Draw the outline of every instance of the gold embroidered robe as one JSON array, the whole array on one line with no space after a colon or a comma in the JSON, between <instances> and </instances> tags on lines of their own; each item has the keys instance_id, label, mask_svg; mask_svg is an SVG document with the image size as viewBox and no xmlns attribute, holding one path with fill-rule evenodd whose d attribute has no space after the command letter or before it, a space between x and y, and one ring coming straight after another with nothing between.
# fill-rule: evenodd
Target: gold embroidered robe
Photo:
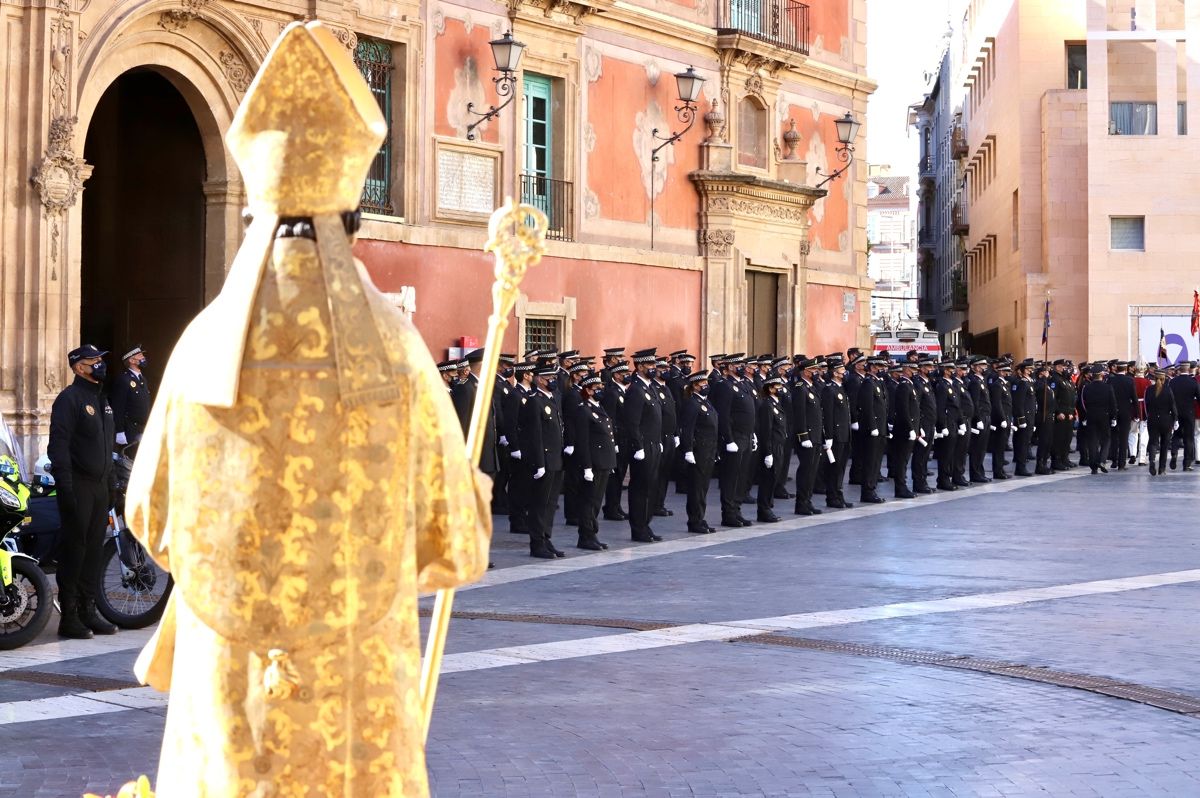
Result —
<instances>
[{"instance_id":1,"label":"gold embroidered robe","mask_svg":"<svg viewBox=\"0 0 1200 798\"><path fill-rule=\"evenodd\" d=\"M146 679L171 691L156 791L160 798L384 796L425 796L427 791L418 691L420 656L417 593L477 580L487 566L491 515L480 488L487 480L468 464L459 423L425 346L409 322L378 293L356 263L374 323L378 327L399 388L399 401L348 406L340 400L327 291L314 243L304 238L277 239L255 296L234 405L230 409L197 404L172 391L173 375L207 368L203 345L175 351L145 435L129 500L131 527L157 559L173 573L177 586ZM297 687L291 698L270 698L264 685L271 651L277 652L277 669Z\"/></svg>"}]
</instances>

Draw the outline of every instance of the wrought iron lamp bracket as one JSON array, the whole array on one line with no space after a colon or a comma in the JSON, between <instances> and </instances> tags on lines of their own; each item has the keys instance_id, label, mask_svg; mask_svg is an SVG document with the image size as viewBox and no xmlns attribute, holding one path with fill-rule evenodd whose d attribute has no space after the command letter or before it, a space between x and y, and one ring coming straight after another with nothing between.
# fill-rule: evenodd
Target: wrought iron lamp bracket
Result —
<instances>
[{"instance_id":1,"label":"wrought iron lamp bracket","mask_svg":"<svg viewBox=\"0 0 1200 798\"><path fill-rule=\"evenodd\" d=\"M509 98L498 106L490 106L488 111L484 112L474 111L474 102L468 103L466 112L482 117L466 127L466 139L473 142L476 137L474 131L478 126L489 120L494 118L515 99L515 87L517 80L515 74L507 71L503 74L492 78L498 96Z\"/></svg>"}]
</instances>

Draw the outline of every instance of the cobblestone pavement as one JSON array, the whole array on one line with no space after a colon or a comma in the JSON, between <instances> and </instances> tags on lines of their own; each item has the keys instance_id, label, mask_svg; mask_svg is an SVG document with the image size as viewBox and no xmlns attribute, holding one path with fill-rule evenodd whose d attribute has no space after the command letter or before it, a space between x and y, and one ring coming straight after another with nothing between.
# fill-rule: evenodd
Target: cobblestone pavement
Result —
<instances>
[{"instance_id":1,"label":"cobblestone pavement","mask_svg":"<svg viewBox=\"0 0 1200 798\"><path fill-rule=\"evenodd\" d=\"M1200 543L1189 520L1200 491L1200 478L1176 472L1154 480L1140 472L1093 477L1077 470L1066 475L1002 482L949 494L825 514L700 537L685 533L681 497L668 496L674 517L655 519L664 544L631 544L625 524L604 522L601 535L614 549L601 555L575 551L573 530L559 526L554 538L569 558L549 563L528 559L525 542L498 517L493 553L498 567L476 589L461 591L429 748L430 781L437 796L851 796L1200 795L1200 671L1195 655L1195 608L1200 602ZM104 641L58 644L53 625L33 646L0 654L0 796L56 798L108 791L141 772L153 773L166 706L159 695L133 685L130 667L147 632L125 632ZM1146 703L1143 687L1179 694L1173 711ZM1124 683L1117 698L1086 689L1093 677Z\"/></svg>"}]
</instances>

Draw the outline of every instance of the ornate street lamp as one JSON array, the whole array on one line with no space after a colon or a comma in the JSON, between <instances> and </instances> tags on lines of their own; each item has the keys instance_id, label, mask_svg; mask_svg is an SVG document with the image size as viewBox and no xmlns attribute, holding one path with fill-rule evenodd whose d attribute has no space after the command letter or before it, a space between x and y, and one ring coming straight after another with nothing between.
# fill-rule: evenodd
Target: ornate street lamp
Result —
<instances>
[{"instance_id":1,"label":"ornate street lamp","mask_svg":"<svg viewBox=\"0 0 1200 798\"><path fill-rule=\"evenodd\" d=\"M684 72L676 73L677 95L681 105L674 108L679 122L686 124L684 128L665 137L659 135L659 128L652 129L652 138L663 142L651 150L651 197L650 220L651 228L650 247L654 249L655 239L655 225L654 214L655 198L654 181L655 165L659 160L658 154L665 146L672 145L688 132L695 122L697 109L696 102L702 89L705 79L689 65Z\"/></svg>"},{"instance_id":2,"label":"ornate street lamp","mask_svg":"<svg viewBox=\"0 0 1200 798\"><path fill-rule=\"evenodd\" d=\"M840 177L853 162L854 149L853 144L862 125L847 111L844 116L834 122L835 127L840 145L836 150L837 159L847 165L829 174L823 173L819 167L816 170L816 174L826 179L817 184L815 188L820 188L831 181Z\"/></svg>"},{"instance_id":3,"label":"ornate street lamp","mask_svg":"<svg viewBox=\"0 0 1200 798\"><path fill-rule=\"evenodd\" d=\"M511 32L506 32L502 37L489 42L495 64L495 70L501 74L492 78L497 95L509 98L499 106L491 106L488 111L482 113L474 111L474 103L468 103L467 109L468 113L482 117L467 127L466 136L468 140L475 140L474 129L484 122L496 117L500 111L515 99L516 74L523 51L526 45L513 39Z\"/></svg>"}]
</instances>

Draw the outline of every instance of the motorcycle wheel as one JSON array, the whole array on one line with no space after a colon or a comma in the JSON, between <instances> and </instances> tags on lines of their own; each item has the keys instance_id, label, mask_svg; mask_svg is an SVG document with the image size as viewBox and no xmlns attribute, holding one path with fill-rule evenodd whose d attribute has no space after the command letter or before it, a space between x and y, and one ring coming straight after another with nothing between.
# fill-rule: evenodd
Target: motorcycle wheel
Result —
<instances>
[{"instance_id":1,"label":"motorcycle wheel","mask_svg":"<svg viewBox=\"0 0 1200 798\"><path fill-rule=\"evenodd\" d=\"M46 626L53 608L51 588L48 577L35 562L23 557L14 557L12 561L13 583L7 588L0 588L10 592L9 598L15 600L8 613L0 607L0 650L11 650L27 644L38 636Z\"/></svg>"},{"instance_id":2,"label":"motorcycle wheel","mask_svg":"<svg viewBox=\"0 0 1200 798\"><path fill-rule=\"evenodd\" d=\"M126 578L115 542L107 540L102 551L100 588L96 600L97 609L110 622L124 629L140 629L158 621L161 617L173 586L173 578L148 555L143 547L134 541L132 551L127 552L128 566L134 575Z\"/></svg>"}]
</instances>

